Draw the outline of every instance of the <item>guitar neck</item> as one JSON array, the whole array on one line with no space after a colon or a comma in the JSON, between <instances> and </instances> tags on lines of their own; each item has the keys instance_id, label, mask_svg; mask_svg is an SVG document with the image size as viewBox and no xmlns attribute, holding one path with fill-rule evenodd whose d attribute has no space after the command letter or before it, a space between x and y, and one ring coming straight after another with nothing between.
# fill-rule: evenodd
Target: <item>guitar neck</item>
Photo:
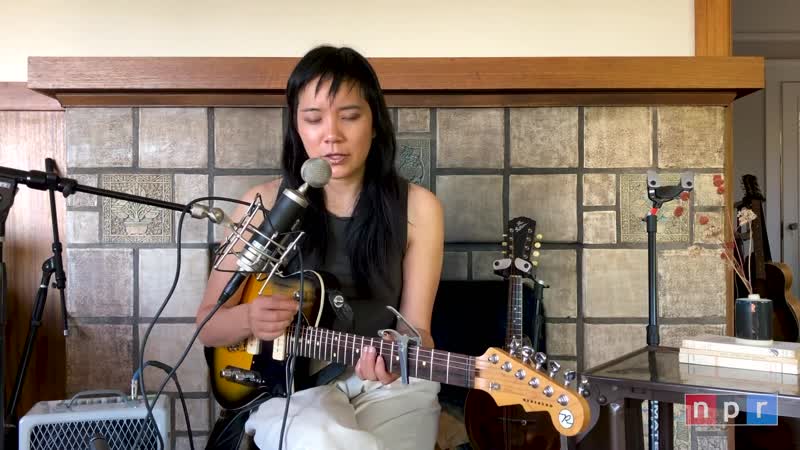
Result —
<instances>
[{"instance_id":1,"label":"guitar neck","mask_svg":"<svg viewBox=\"0 0 800 450\"><path fill-rule=\"evenodd\" d=\"M367 346L375 347L379 355L383 356L388 372L400 374L399 343L376 338L372 338L326 329L307 326L301 326L299 336L296 343L294 338L295 326L291 326L286 333L286 350L288 354L341 363L354 367L360 357L362 347ZM470 388L475 386L475 357L421 347L411 344L408 349L408 374L412 377Z\"/></svg>"},{"instance_id":2,"label":"guitar neck","mask_svg":"<svg viewBox=\"0 0 800 450\"><path fill-rule=\"evenodd\" d=\"M762 226L763 220L763 214L760 200L753 200L751 206L752 209L757 218L748 224L752 230L753 259L755 274L755 279L762 280L766 279L765 257Z\"/></svg>"},{"instance_id":3,"label":"guitar neck","mask_svg":"<svg viewBox=\"0 0 800 450\"><path fill-rule=\"evenodd\" d=\"M514 341L520 342L523 337L523 304L522 293L523 289L522 278L518 275L511 275L509 278L509 285L506 336L506 342L507 348Z\"/></svg>"}]
</instances>

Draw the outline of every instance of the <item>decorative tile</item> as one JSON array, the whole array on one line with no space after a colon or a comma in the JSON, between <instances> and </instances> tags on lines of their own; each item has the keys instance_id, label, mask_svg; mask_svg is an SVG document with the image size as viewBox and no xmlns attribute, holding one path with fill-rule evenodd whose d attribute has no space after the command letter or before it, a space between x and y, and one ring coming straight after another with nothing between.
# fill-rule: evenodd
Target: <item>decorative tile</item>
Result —
<instances>
[{"instance_id":1,"label":"decorative tile","mask_svg":"<svg viewBox=\"0 0 800 450\"><path fill-rule=\"evenodd\" d=\"M153 360L173 362L178 360L188 344L189 340L196 328L194 324L166 324L160 323L155 325L149 337L146 349L144 354L145 360ZM196 340L183 363L176 371L182 388L186 392L206 392L208 388L208 369L203 352L203 344ZM164 372L154 367L147 367L144 372L151 386L157 382L159 385L165 376ZM149 324L143 324L139 327L140 345ZM178 392L173 380L166 385L165 392Z\"/></svg>"},{"instance_id":2,"label":"decorative tile","mask_svg":"<svg viewBox=\"0 0 800 450\"><path fill-rule=\"evenodd\" d=\"M503 109L497 108L466 108L462 109L438 109L437 114L438 125L437 150L437 166L444 168L502 168L504 164L504 118Z\"/></svg>"},{"instance_id":3,"label":"decorative tile","mask_svg":"<svg viewBox=\"0 0 800 450\"><path fill-rule=\"evenodd\" d=\"M548 286L544 291L544 312L546 318L577 318L577 261L576 251L571 249L561 250L550 249L545 245L541 249L536 276Z\"/></svg>"},{"instance_id":4,"label":"decorative tile","mask_svg":"<svg viewBox=\"0 0 800 450\"><path fill-rule=\"evenodd\" d=\"M139 310L140 317L153 317L163 302L174 280L176 265L177 249L141 249L139 255ZM208 249L182 249L181 270L177 286L169 302L163 311L161 317L195 317L199 300L203 297L205 286L209 275L210 257Z\"/></svg>"},{"instance_id":5,"label":"decorative tile","mask_svg":"<svg viewBox=\"0 0 800 450\"><path fill-rule=\"evenodd\" d=\"M593 249L583 250L583 288L584 316L589 317L647 317L647 308L648 279L647 272L647 251L642 249Z\"/></svg>"},{"instance_id":6,"label":"decorative tile","mask_svg":"<svg viewBox=\"0 0 800 450\"><path fill-rule=\"evenodd\" d=\"M66 270L69 278L66 286L67 308L69 315L73 317L130 317L133 313L133 249L83 249L67 248L65 256Z\"/></svg>"},{"instance_id":7,"label":"decorative tile","mask_svg":"<svg viewBox=\"0 0 800 450\"><path fill-rule=\"evenodd\" d=\"M210 430L210 399L186 399L186 404L192 429L192 433L206 431ZM175 430L180 431L187 431L187 426L180 400L176 398L173 404L173 408L175 412Z\"/></svg>"},{"instance_id":8,"label":"decorative tile","mask_svg":"<svg viewBox=\"0 0 800 450\"><path fill-rule=\"evenodd\" d=\"M587 244L611 244L616 243L616 211L590 211L583 213L583 242Z\"/></svg>"},{"instance_id":9,"label":"decorative tile","mask_svg":"<svg viewBox=\"0 0 800 450\"><path fill-rule=\"evenodd\" d=\"M444 252L443 262L442 277L441 275L442 280L467 280L468 254L465 252Z\"/></svg>"},{"instance_id":10,"label":"decorative tile","mask_svg":"<svg viewBox=\"0 0 800 450\"><path fill-rule=\"evenodd\" d=\"M99 242L99 213L92 211L66 211L66 235L68 244L81 243L95 243Z\"/></svg>"},{"instance_id":11,"label":"decorative tile","mask_svg":"<svg viewBox=\"0 0 800 450\"><path fill-rule=\"evenodd\" d=\"M697 255L690 255L688 250L665 250L659 251L658 259L658 278L659 312L663 317L725 317L725 297L726 290L725 265L717 249L700 249Z\"/></svg>"},{"instance_id":12,"label":"decorative tile","mask_svg":"<svg viewBox=\"0 0 800 450\"><path fill-rule=\"evenodd\" d=\"M445 221L445 242L497 242L501 237L503 226L503 201L502 197L503 185L502 176L490 175L451 175L446 176L438 176L436 183L437 194L443 205Z\"/></svg>"},{"instance_id":13,"label":"decorative tile","mask_svg":"<svg viewBox=\"0 0 800 450\"><path fill-rule=\"evenodd\" d=\"M589 369L638 349L646 345L646 324L584 324L584 369Z\"/></svg>"},{"instance_id":14,"label":"decorative tile","mask_svg":"<svg viewBox=\"0 0 800 450\"><path fill-rule=\"evenodd\" d=\"M671 168L678 167L695 167L699 168L714 167L722 168L724 159L725 113L725 107L699 106L663 106L658 108L658 139L659 167Z\"/></svg>"},{"instance_id":15,"label":"decorative tile","mask_svg":"<svg viewBox=\"0 0 800 450\"><path fill-rule=\"evenodd\" d=\"M472 251L472 280L501 280L502 277L494 273L494 261L502 258L503 256L500 251Z\"/></svg>"},{"instance_id":16,"label":"decorative tile","mask_svg":"<svg viewBox=\"0 0 800 450\"><path fill-rule=\"evenodd\" d=\"M279 176L252 175L254 176L235 175L231 176L215 176L213 182L214 196L246 201L251 203L256 198L243 198L248 191L255 186L269 182L279 178ZM234 217L234 211L238 205L227 201L216 201L213 205L223 210L225 214L232 218L232 220L237 221L242 217ZM224 235L224 231L221 227L215 226L213 230L214 238L218 240ZM275 199L261 199L263 203L272 204Z\"/></svg>"},{"instance_id":17,"label":"decorative tile","mask_svg":"<svg viewBox=\"0 0 800 450\"><path fill-rule=\"evenodd\" d=\"M214 125L215 135L215 167L220 168L279 168L283 141L283 116L281 108L216 108Z\"/></svg>"},{"instance_id":18,"label":"decorative tile","mask_svg":"<svg viewBox=\"0 0 800 450\"><path fill-rule=\"evenodd\" d=\"M73 395L78 392L93 389L117 389L124 392L130 390L130 381L133 371L133 331L131 325L114 325L106 324L98 325L80 324L70 323L70 335L66 339L66 387L67 395Z\"/></svg>"},{"instance_id":19,"label":"decorative tile","mask_svg":"<svg viewBox=\"0 0 800 450\"><path fill-rule=\"evenodd\" d=\"M175 202L183 204L187 204L193 200L208 196L208 175L202 174L175 174L175 181L174 192ZM195 219L188 214L184 217L183 229L181 232L181 240L183 243L194 242L207 242L208 234L208 225L209 221L205 219L201 220ZM174 215L175 233L176 243L177 241L178 224L181 213L176 212ZM211 201L204 201L199 204L209 205Z\"/></svg>"},{"instance_id":20,"label":"decorative tile","mask_svg":"<svg viewBox=\"0 0 800 450\"><path fill-rule=\"evenodd\" d=\"M693 242L699 244L717 244L721 246L722 244L720 240L721 236L717 230L723 230L722 215L718 212L695 212L694 227L694 238Z\"/></svg>"},{"instance_id":21,"label":"decorative tile","mask_svg":"<svg viewBox=\"0 0 800 450\"><path fill-rule=\"evenodd\" d=\"M648 167L652 164L652 113L650 107L586 107L584 111L584 166L590 168Z\"/></svg>"},{"instance_id":22,"label":"decorative tile","mask_svg":"<svg viewBox=\"0 0 800 450\"><path fill-rule=\"evenodd\" d=\"M616 174L583 174L583 206L612 206L616 205Z\"/></svg>"},{"instance_id":23,"label":"decorative tile","mask_svg":"<svg viewBox=\"0 0 800 450\"><path fill-rule=\"evenodd\" d=\"M724 205L724 189L733 187L731 186L726 186L724 175L720 173L718 174L695 174L694 184L694 188L691 195L694 199L695 205L701 207L720 207ZM719 186L715 186L714 181L715 176L720 178Z\"/></svg>"},{"instance_id":24,"label":"decorative tile","mask_svg":"<svg viewBox=\"0 0 800 450\"><path fill-rule=\"evenodd\" d=\"M79 192L75 192L66 199L66 203L68 207L96 207L98 196L93 194ZM97 187L98 183L98 175L94 174L72 174L68 177L75 179L79 185L93 187Z\"/></svg>"},{"instance_id":25,"label":"decorative tile","mask_svg":"<svg viewBox=\"0 0 800 450\"><path fill-rule=\"evenodd\" d=\"M67 158L67 164L69 168L82 167L131 167L133 162L133 114L131 108L67 108L65 115Z\"/></svg>"},{"instance_id":26,"label":"decorative tile","mask_svg":"<svg viewBox=\"0 0 800 450\"><path fill-rule=\"evenodd\" d=\"M426 139L397 139L397 151L395 164L400 175L404 177L411 182L425 187L430 189L430 140Z\"/></svg>"},{"instance_id":27,"label":"decorative tile","mask_svg":"<svg viewBox=\"0 0 800 450\"><path fill-rule=\"evenodd\" d=\"M510 175L509 217L527 216L537 221L537 232L543 235L543 241L575 241L577 237L577 174L555 174L553 175Z\"/></svg>"},{"instance_id":28,"label":"decorative tile","mask_svg":"<svg viewBox=\"0 0 800 450\"><path fill-rule=\"evenodd\" d=\"M574 107L544 107L540 108L510 108L510 154L512 167L530 167L541 168L564 167L578 167L578 109Z\"/></svg>"},{"instance_id":29,"label":"decorative tile","mask_svg":"<svg viewBox=\"0 0 800 450\"><path fill-rule=\"evenodd\" d=\"M398 108L398 126L397 128L399 132L430 132L430 110L426 108Z\"/></svg>"},{"instance_id":30,"label":"decorative tile","mask_svg":"<svg viewBox=\"0 0 800 450\"><path fill-rule=\"evenodd\" d=\"M546 341L547 353L551 355L570 356L575 356L577 351L576 342L576 324L572 323L547 323L544 325L546 333Z\"/></svg>"},{"instance_id":31,"label":"decorative tile","mask_svg":"<svg viewBox=\"0 0 800 450\"><path fill-rule=\"evenodd\" d=\"M101 201L102 227L102 243L164 243L171 242L172 234L172 211L157 207L105 197ZM164 174L103 174L101 178L102 187L106 189L164 201L172 201L172 176Z\"/></svg>"},{"instance_id":32,"label":"decorative tile","mask_svg":"<svg viewBox=\"0 0 800 450\"><path fill-rule=\"evenodd\" d=\"M620 214L621 242L647 242L646 224L643 220L652 206L652 202L647 197L647 174L620 174ZM689 242L689 218L691 214L690 202L679 199L663 204L658 213L657 242ZM677 183L680 179L679 174L663 174L659 175L659 182L663 186Z\"/></svg>"},{"instance_id":33,"label":"decorative tile","mask_svg":"<svg viewBox=\"0 0 800 450\"><path fill-rule=\"evenodd\" d=\"M206 108L141 108L140 113L139 138L139 166L145 168L208 168L208 117Z\"/></svg>"},{"instance_id":34,"label":"decorative tile","mask_svg":"<svg viewBox=\"0 0 800 450\"><path fill-rule=\"evenodd\" d=\"M725 325L721 324L716 325L706 324L688 324L686 325L660 325L659 329L660 345L674 347L680 347L683 340L705 334L724 335Z\"/></svg>"}]
</instances>

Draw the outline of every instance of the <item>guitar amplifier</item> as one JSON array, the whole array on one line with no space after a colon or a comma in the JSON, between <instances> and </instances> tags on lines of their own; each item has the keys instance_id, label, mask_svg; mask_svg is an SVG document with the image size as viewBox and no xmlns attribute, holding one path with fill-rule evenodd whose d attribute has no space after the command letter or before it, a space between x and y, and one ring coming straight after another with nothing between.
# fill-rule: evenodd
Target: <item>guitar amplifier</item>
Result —
<instances>
[{"instance_id":1,"label":"guitar amplifier","mask_svg":"<svg viewBox=\"0 0 800 450\"><path fill-rule=\"evenodd\" d=\"M159 449L157 433L161 435L165 449L171 448L170 434L171 406L168 395L162 395L154 406L150 399L154 421L147 421L147 410L142 397L134 400L119 391L83 391L69 400L47 401L37 402L19 422L19 450L88 450L90 441L97 433L105 438L111 450L132 450L142 427L147 424L140 441L139 449ZM85 398L91 395L105 395L99 397Z\"/></svg>"}]
</instances>

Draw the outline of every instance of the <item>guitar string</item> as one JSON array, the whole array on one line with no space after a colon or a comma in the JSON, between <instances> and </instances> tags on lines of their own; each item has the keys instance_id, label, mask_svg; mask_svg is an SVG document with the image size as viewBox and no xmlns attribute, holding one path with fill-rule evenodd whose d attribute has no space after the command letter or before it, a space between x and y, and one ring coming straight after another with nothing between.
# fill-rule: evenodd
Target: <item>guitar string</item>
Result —
<instances>
[{"instance_id":1,"label":"guitar string","mask_svg":"<svg viewBox=\"0 0 800 450\"><path fill-rule=\"evenodd\" d=\"M317 351L313 350L318 347L343 347L346 353L342 358L347 358L347 353L355 354L352 344L357 343L360 336L317 328L307 327L298 341L313 341L314 345L312 349L302 348L310 345L303 342L298 342L301 351L307 353L317 353L321 356L334 353L326 348L321 348ZM441 356L442 352L447 355L446 351L421 347L410 347L409 352L409 359L416 356L412 351L417 350L420 357L423 357L426 364L430 361L431 352L435 353L432 361L446 367L447 357ZM463 356L451 353L449 368L459 370L473 370L475 362L482 363L477 356ZM384 352L384 344L397 346L396 342L380 340L381 355L388 355L390 351ZM542 371L525 365L512 357L512 360L526 368L533 370L549 379ZM339 333L344 339L339 338L339 344L330 333ZM486 366L486 368L501 370L501 368L494 366ZM373 342L373 346L377 347L378 343ZM322 331L314 334L315 330ZM352 342L349 337L355 338Z\"/></svg>"}]
</instances>

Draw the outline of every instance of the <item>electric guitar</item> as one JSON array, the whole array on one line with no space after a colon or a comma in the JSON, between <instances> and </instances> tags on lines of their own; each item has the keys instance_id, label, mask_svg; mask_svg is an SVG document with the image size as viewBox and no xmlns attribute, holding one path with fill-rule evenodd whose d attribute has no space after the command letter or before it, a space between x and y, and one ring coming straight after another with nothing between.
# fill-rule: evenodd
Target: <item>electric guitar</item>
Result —
<instances>
[{"instance_id":1,"label":"electric guitar","mask_svg":"<svg viewBox=\"0 0 800 450\"><path fill-rule=\"evenodd\" d=\"M516 405L498 406L489 395L479 391L470 391L466 399L465 406L465 424L470 441L475 449L509 450L535 448L543 450L560 448L559 434L546 415L540 412L529 412ZM508 281L508 308L506 332L506 349L513 353L520 352L530 356L533 352L530 338L524 334L523 327L523 280L527 279L544 286L536 277L541 235L536 234L536 221L527 217L518 217L508 221L507 234L503 235L503 258L493 262L494 272ZM540 352L533 355L538 364L543 366L547 359L545 354ZM557 371L559 367L558 362L550 361L550 371ZM538 337L539 330L535 329L530 332ZM575 377L573 373L565 373L565 377Z\"/></svg>"},{"instance_id":2,"label":"electric guitar","mask_svg":"<svg viewBox=\"0 0 800 450\"><path fill-rule=\"evenodd\" d=\"M295 340L295 325L290 326L283 335L271 342L262 341L257 344L251 339L234 346L206 348L206 356L210 367L212 391L217 401L226 409L242 408L263 396L275 396L288 391L285 381L286 358L291 355L354 366L358 362L361 346L372 345L384 359L389 372L400 373L401 367L399 343L377 337L360 336L316 326L330 321L331 307L325 307L328 302L327 281L334 279L326 274L306 270L304 274L302 324L297 331L299 338ZM526 411L542 411L547 413L556 430L567 437L586 431L591 421L590 407L585 397L590 393L585 379L580 383L574 378L566 377L564 384L556 380L554 371L550 371L530 359L531 355L515 356L499 348L490 348L480 357L409 345L407 353L408 376L485 391L500 405L520 405ZM247 303L253 301L260 295L283 294L299 299L299 273L284 276L276 274L267 285L252 275L246 282L242 302Z\"/></svg>"}]
</instances>

